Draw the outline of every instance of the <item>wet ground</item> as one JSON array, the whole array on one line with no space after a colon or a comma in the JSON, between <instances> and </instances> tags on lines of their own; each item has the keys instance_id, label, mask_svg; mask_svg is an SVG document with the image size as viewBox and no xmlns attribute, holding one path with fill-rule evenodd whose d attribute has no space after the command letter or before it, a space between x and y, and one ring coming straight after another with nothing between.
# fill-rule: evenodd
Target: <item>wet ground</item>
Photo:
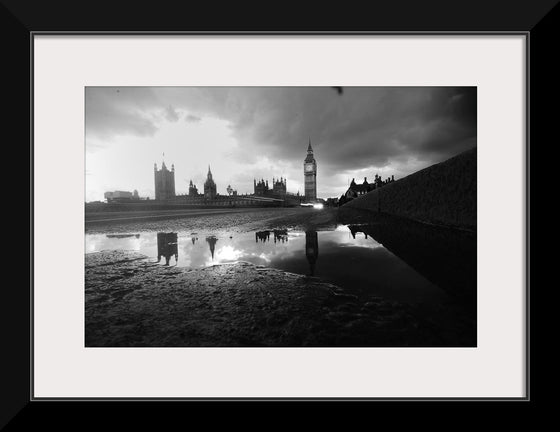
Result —
<instances>
[{"instance_id":1,"label":"wet ground","mask_svg":"<svg viewBox=\"0 0 560 432\"><path fill-rule=\"evenodd\" d=\"M240 232L277 227L283 228L336 226L336 209L325 209L321 212L311 208L270 208L208 209L198 209L174 211L132 212L118 212L94 213L86 215L86 234L99 233L116 233L157 232L197 232L201 234L208 234L221 235L234 232Z\"/></svg>"},{"instance_id":2,"label":"wet ground","mask_svg":"<svg viewBox=\"0 0 560 432\"><path fill-rule=\"evenodd\" d=\"M123 221L86 226L86 346L476 346L476 243L475 234L376 216L366 212L325 209L269 209L152 221Z\"/></svg>"},{"instance_id":3,"label":"wet ground","mask_svg":"<svg viewBox=\"0 0 560 432\"><path fill-rule=\"evenodd\" d=\"M372 238L362 232L352 233L346 225L341 225L330 231L309 230L305 231L282 229L252 231L244 233L200 234L196 232L160 233L146 232L134 234L91 234L86 237L86 250L91 253L106 250L126 250L138 252L150 258L149 262L189 269L201 269L214 265L232 263L241 261L303 275L315 276L346 289L349 293L366 297L372 295L400 301L435 303L441 302L445 292L427 280Z\"/></svg>"}]
</instances>

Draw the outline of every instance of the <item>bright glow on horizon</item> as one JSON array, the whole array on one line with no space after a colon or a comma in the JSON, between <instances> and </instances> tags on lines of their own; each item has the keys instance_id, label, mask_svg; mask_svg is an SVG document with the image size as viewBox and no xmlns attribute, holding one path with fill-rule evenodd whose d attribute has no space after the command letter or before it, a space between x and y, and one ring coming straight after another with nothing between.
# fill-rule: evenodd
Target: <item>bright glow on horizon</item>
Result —
<instances>
[{"instance_id":1,"label":"bright glow on horizon","mask_svg":"<svg viewBox=\"0 0 560 432\"><path fill-rule=\"evenodd\" d=\"M227 195L226 189L229 184L240 194L253 194L253 179L268 179L271 186L272 178L284 177L287 181L288 192L296 193L303 190L303 173L301 181L296 180L297 171L281 161L273 161L265 155L251 155L243 160L243 152L235 138L231 136L231 124L226 121L213 118L199 119L196 123L162 121L157 132L151 137L119 136L101 145L98 138L87 138L88 151L86 161L86 201L104 201L104 192L118 190L132 191L136 189L142 198L154 199L154 188L153 167L156 162L159 170L164 160L169 170L174 164L175 172L176 195L187 194L191 179L201 194L209 165L220 195Z\"/></svg>"}]
</instances>

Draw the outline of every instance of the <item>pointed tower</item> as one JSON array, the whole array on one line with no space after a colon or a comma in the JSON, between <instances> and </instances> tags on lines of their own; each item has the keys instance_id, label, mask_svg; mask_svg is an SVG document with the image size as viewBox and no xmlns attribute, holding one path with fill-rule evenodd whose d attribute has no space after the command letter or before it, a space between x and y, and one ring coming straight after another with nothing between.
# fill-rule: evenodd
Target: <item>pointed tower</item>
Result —
<instances>
[{"instance_id":1,"label":"pointed tower","mask_svg":"<svg viewBox=\"0 0 560 432\"><path fill-rule=\"evenodd\" d=\"M204 184L204 194L205 198L210 199L214 199L217 195L217 187L215 182L214 182L210 167L210 164L208 168L207 178Z\"/></svg>"},{"instance_id":2,"label":"pointed tower","mask_svg":"<svg viewBox=\"0 0 560 432\"><path fill-rule=\"evenodd\" d=\"M307 155L304 161L304 175L305 193L305 197L306 201L310 202L314 202L317 198L316 187L316 183L317 165L314 156L310 138L309 139L309 143L307 151Z\"/></svg>"},{"instance_id":3,"label":"pointed tower","mask_svg":"<svg viewBox=\"0 0 560 432\"><path fill-rule=\"evenodd\" d=\"M190 197L194 197L198 196L198 191L197 187L193 184L192 179L191 179L189 183L189 195Z\"/></svg>"}]
</instances>

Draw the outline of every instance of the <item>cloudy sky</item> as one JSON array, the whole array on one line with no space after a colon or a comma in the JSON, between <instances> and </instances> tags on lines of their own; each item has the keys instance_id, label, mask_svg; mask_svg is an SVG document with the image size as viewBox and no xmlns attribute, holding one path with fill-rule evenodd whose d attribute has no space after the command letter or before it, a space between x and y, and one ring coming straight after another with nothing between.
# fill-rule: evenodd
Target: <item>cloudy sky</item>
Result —
<instances>
[{"instance_id":1,"label":"cloudy sky","mask_svg":"<svg viewBox=\"0 0 560 432\"><path fill-rule=\"evenodd\" d=\"M339 196L346 190L349 180L372 179L377 172L384 178L393 175L397 179L476 146L476 87L344 87L342 92L330 87L87 87L86 95L86 201L103 200L104 191L137 189L141 197L154 197L153 166L165 160L167 166L175 165L176 193L187 193L190 179L201 189L210 164L220 194L225 194L229 184L240 193L253 193L253 178L286 177L288 192L303 192L303 163L310 138L318 166L318 197L325 198Z\"/></svg>"}]
</instances>

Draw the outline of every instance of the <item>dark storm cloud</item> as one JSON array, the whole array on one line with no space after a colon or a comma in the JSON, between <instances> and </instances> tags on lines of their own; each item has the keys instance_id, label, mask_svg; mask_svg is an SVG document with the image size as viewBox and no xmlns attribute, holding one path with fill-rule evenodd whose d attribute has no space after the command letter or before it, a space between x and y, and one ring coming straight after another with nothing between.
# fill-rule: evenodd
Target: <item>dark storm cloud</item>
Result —
<instances>
[{"instance_id":1,"label":"dark storm cloud","mask_svg":"<svg viewBox=\"0 0 560 432\"><path fill-rule=\"evenodd\" d=\"M301 165L310 137L319 165L330 170L349 170L405 164L407 160L421 160L427 164L445 159L476 145L476 87L343 87L341 91L328 87L284 87L254 88L250 87L178 88L153 88L95 89L86 94L88 132L97 136L124 133L139 135L151 135L156 133L161 116L153 114L174 106L173 113L184 111L189 113L185 118L186 122L212 117L228 121L233 135L239 143L239 149L232 155L239 161L249 161L263 155L275 160Z\"/></svg>"},{"instance_id":2,"label":"dark storm cloud","mask_svg":"<svg viewBox=\"0 0 560 432\"><path fill-rule=\"evenodd\" d=\"M233 134L247 147L250 153L262 154L277 159L301 162L309 137L323 165L345 170L358 169L370 166L384 167L397 160L413 158L427 161L444 159L476 145L476 88L366 88L346 87L339 93L330 88L277 88L244 89L236 88L227 90L226 102L220 108L221 115L231 121Z\"/></svg>"},{"instance_id":3,"label":"dark storm cloud","mask_svg":"<svg viewBox=\"0 0 560 432\"><path fill-rule=\"evenodd\" d=\"M280 109L277 105L270 110L269 118L264 116L253 118L255 128L246 130L255 134L255 142L259 144L264 152L280 158L301 159L302 149L310 136L318 157L326 164L343 169L353 169L371 166L383 166L402 156L426 160L445 158L468 148L476 134L476 106L472 104L473 92L428 88L380 88L376 89L346 88L342 96L322 89L316 89L303 95L298 93L279 102L287 109Z\"/></svg>"}]
</instances>

